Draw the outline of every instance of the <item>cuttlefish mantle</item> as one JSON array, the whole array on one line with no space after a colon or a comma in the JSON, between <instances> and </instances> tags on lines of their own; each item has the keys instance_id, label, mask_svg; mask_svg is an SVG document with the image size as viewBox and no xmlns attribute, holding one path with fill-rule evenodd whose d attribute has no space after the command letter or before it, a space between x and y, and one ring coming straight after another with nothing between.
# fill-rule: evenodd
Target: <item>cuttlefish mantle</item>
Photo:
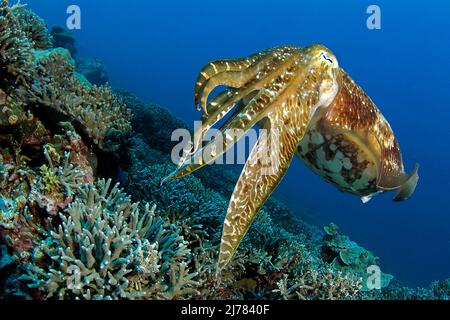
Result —
<instances>
[{"instance_id":1,"label":"cuttlefish mantle","mask_svg":"<svg viewBox=\"0 0 450 320\"><path fill-rule=\"evenodd\" d=\"M214 161L230 148L247 132L258 124L269 132L269 136L258 140L249 157L232 194L223 228L218 265L219 272L228 264L261 208L276 188L286 173L295 154L314 172L343 191L357 195L366 201L379 192L397 190L396 201L405 200L413 194L418 181L418 165L411 174L405 174L399 145L389 124L372 101L339 65L337 58L329 49L318 44L307 47L288 46L269 49L243 59L214 61L206 65L200 73L195 86L195 104L199 110L203 110L202 124L197 130L192 152L164 182L187 175ZM220 129L225 139L216 139L202 146L202 141L208 131L234 109L235 111ZM228 88L209 100L209 95L220 84ZM231 136L226 133L232 128L239 134ZM267 157L274 153L277 157Z\"/></svg>"}]
</instances>

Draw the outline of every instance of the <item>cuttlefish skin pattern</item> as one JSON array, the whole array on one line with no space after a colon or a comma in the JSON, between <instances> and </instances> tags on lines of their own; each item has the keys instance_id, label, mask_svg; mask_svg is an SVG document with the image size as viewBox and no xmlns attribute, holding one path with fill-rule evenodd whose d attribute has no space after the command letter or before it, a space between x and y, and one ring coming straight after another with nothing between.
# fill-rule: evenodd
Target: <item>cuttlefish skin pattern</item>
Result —
<instances>
[{"instance_id":1,"label":"cuttlefish skin pattern","mask_svg":"<svg viewBox=\"0 0 450 320\"><path fill-rule=\"evenodd\" d=\"M218 266L219 272L228 264L261 208L276 188L286 173L295 154L316 173L340 189L367 199L374 194L388 190L399 190L395 200L400 201L409 198L414 191L418 180L417 165L412 174L405 174L399 145L389 124L368 96L340 67L337 59L331 51L322 45L314 45L306 47L285 46L269 49L243 59L213 61L206 65L199 74L194 91L196 108L203 111L202 124L196 130L191 156L184 159L175 172L165 178L164 182L187 175L214 161L233 146L251 128L258 125L269 132L269 137L260 138L251 152L233 192L223 227ZM215 139L203 146L202 141L208 131L233 110L233 114L220 128L225 139ZM209 101L209 94L220 84L228 87ZM277 157L267 159L271 151L276 151ZM267 143L271 137L276 135L276 143ZM228 134L234 128L235 135ZM270 175L266 170L270 166Z\"/></svg>"}]
</instances>

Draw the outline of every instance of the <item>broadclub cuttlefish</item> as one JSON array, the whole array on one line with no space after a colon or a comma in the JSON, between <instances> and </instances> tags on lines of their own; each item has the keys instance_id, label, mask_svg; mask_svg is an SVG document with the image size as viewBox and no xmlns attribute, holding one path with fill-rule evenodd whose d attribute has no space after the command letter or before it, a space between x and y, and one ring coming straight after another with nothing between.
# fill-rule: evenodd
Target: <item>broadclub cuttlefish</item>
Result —
<instances>
[{"instance_id":1,"label":"broadclub cuttlefish","mask_svg":"<svg viewBox=\"0 0 450 320\"><path fill-rule=\"evenodd\" d=\"M285 175L295 154L317 174L343 191L358 195L365 203L375 194L390 190L397 190L394 201L403 201L413 194L419 178L417 164L411 174L405 174L402 157L398 142L388 122L368 96L339 65L337 58L330 50L320 44L306 47L285 46L272 48L242 59L219 60L207 64L199 74L195 88L195 104L199 110L203 110L202 123L197 129L190 157L185 158L176 171L164 179L163 182L185 176L216 160L232 147L248 131L258 124L269 133L263 139L261 135L249 156L232 195L223 227L218 264L218 273L228 264L261 208ZM219 131L226 137L203 144L202 139L211 128L233 110L235 110ZM208 97L213 90L220 85L228 87L209 101ZM268 157L269 152L276 150L277 157ZM239 134L226 134L232 129ZM203 159L208 154L208 161ZM269 139L276 135L277 139Z\"/></svg>"}]
</instances>

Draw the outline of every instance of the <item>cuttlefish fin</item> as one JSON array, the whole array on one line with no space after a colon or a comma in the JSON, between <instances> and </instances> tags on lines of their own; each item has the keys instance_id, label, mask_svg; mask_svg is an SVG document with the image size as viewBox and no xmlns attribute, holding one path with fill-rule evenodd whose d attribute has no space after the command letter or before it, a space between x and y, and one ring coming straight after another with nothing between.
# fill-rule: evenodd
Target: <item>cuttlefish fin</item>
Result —
<instances>
[{"instance_id":1,"label":"cuttlefish fin","mask_svg":"<svg viewBox=\"0 0 450 320\"><path fill-rule=\"evenodd\" d=\"M416 164L414 169L412 173L406 174L405 173L395 176L388 176L388 175L380 177L380 178L377 184L378 187L383 190L398 190L398 191L394 199L397 202L406 200L411 197L415 190L419 180L419 176L418 172L419 168L419 164Z\"/></svg>"},{"instance_id":2,"label":"cuttlefish fin","mask_svg":"<svg viewBox=\"0 0 450 320\"><path fill-rule=\"evenodd\" d=\"M411 197L415 190L418 182L419 180L418 169L419 171L419 164L416 164L414 170L410 175L409 173L409 178L402 184L394 199L397 202L406 200Z\"/></svg>"},{"instance_id":3,"label":"cuttlefish fin","mask_svg":"<svg viewBox=\"0 0 450 320\"><path fill-rule=\"evenodd\" d=\"M283 113L281 109L268 114L268 121L260 121L267 134L260 136L248 159L237 183L231 198L224 224L221 241L218 268L219 275L225 266L229 263L242 240L248 231L258 212L276 188L286 173L295 154L298 144L303 137L305 128L299 128L298 123L288 117L294 118L291 113Z\"/></svg>"},{"instance_id":4,"label":"cuttlefish fin","mask_svg":"<svg viewBox=\"0 0 450 320\"><path fill-rule=\"evenodd\" d=\"M404 173L403 162L398 142L396 139L386 135L378 137L378 141L381 149L381 155L379 172L377 182L377 187L382 190L398 190L397 194L394 199L394 201L402 201L408 199L415 191L419 178L418 172L419 166L417 163L412 173L408 174Z\"/></svg>"}]
</instances>

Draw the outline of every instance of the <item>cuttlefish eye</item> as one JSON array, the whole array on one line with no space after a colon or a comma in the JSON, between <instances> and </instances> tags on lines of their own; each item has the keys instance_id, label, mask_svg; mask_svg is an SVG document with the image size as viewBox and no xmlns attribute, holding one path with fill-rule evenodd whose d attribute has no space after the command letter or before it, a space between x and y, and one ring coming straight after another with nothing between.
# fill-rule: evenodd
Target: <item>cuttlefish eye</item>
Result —
<instances>
[{"instance_id":1,"label":"cuttlefish eye","mask_svg":"<svg viewBox=\"0 0 450 320\"><path fill-rule=\"evenodd\" d=\"M335 58L331 56L327 53L324 51L322 51L321 54L321 58L331 65L334 66L336 66L337 62Z\"/></svg>"}]
</instances>

